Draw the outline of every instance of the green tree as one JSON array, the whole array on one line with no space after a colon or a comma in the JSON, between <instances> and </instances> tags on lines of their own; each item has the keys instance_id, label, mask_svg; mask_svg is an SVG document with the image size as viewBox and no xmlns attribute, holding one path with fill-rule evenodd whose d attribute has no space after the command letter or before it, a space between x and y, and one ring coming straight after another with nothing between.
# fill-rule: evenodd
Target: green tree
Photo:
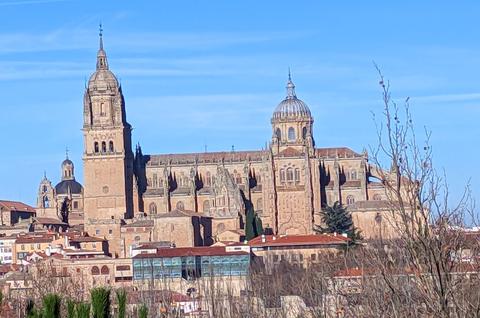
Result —
<instances>
[{"instance_id":1,"label":"green tree","mask_svg":"<svg viewBox=\"0 0 480 318\"><path fill-rule=\"evenodd\" d=\"M110 317L110 290L102 287L98 287L91 290L91 302L93 318L106 318Z\"/></svg>"},{"instance_id":2,"label":"green tree","mask_svg":"<svg viewBox=\"0 0 480 318\"><path fill-rule=\"evenodd\" d=\"M126 310L127 294L124 288L120 289L117 289L116 291L116 295L118 306L118 318L125 318L126 316Z\"/></svg>"},{"instance_id":3,"label":"green tree","mask_svg":"<svg viewBox=\"0 0 480 318\"><path fill-rule=\"evenodd\" d=\"M148 307L144 304L139 307L137 312L138 318L147 318L148 316Z\"/></svg>"},{"instance_id":4,"label":"green tree","mask_svg":"<svg viewBox=\"0 0 480 318\"><path fill-rule=\"evenodd\" d=\"M29 318L41 318L42 316L41 312L36 309L34 301L32 299L28 299L26 303L26 309L25 307L26 317Z\"/></svg>"},{"instance_id":5,"label":"green tree","mask_svg":"<svg viewBox=\"0 0 480 318\"><path fill-rule=\"evenodd\" d=\"M76 304L76 318L89 318L90 316L90 304L88 303L80 302Z\"/></svg>"},{"instance_id":6,"label":"green tree","mask_svg":"<svg viewBox=\"0 0 480 318\"><path fill-rule=\"evenodd\" d=\"M42 317L45 318L59 318L60 316L61 302L61 298L58 294L50 293L52 294L47 294L43 299L43 306L42 313L43 313Z\"/></svg>"},{"instance_id":7,"label":"green tree","mask_svg":"<svg viewBox=\"0 0 480 318\"><path fill-rule=\"evenodd\" d=\"M67 307L67 318L76 318L76 314L75 309L76 309L76 305L74 301L70 299L67 299L66 305Z\"/></svg>"},{"instance_id":8,"label":"green tree","mask_svg":"<svg viewBox=\"0 0 480 318\"><path fill-rule=\"evenodd\" d=\"M262 234L263 234L263 230L262 223L260 219L254 210L254 208L250 201L246 201L245 206L246 206L246 210L245 233L245 239L248 241Z\"/></svg>"},{"instance_id":9,"label":"green tree","mask_svg":"<svg viewBox=\"0 0 480 318\"><path fill-rule=\"evenodd\" d=\"M319 233L335 233L342 234L346 233L353 243L361 239L360 231L353 225L351 214L337 201L331 206L325 205L320 214L323 225L316 225L314 230Z\"/></svg>"}]
</instances>

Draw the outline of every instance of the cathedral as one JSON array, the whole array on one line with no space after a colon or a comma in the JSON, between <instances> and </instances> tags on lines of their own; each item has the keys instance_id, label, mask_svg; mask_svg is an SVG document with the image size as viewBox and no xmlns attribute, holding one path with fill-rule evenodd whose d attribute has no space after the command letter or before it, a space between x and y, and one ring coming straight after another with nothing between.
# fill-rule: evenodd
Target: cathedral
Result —
<instances>
[{"instance_id":1,"label":"cathedral","mask_svg":"<svg viewBox=\"0 0 480 318\"><path fill-rule=\"evenodd\" d=\"M337 201L345 205L352 214L355 225L362 231L364 237L375 237L388 230L388 224L382 222L386 209L385 188L369 162L366 150L360 153L344 147L334 148L319 148L313 137L314 119L307 104L297 96L296 88L289 73L284 98L273 111L271 119L271 141L267 150L209 152L178 154L145 154L139 144L133 149L131 138L131 125L127 122L126 106L121 87L109 65L101 33L95 71L90 78L84 94L83 123L84 149L83 155L84 175L84 186L75 181L73 163L67 158L62 164L62 181L54 187L45 177L40 184L37 213L62 218L66 206L70 216L63 218L71 224L82 224L89 234L107 238L115 255L127 255L130 245L145 241L173 241L178 246L208 245L217 240L235 235L240 239L244 232L247 207L251 207L261 220L265 230L275 235L311 234L315 224L319 223L318 214L324 205L331 205Z\"/></svg>"}]
</instances>

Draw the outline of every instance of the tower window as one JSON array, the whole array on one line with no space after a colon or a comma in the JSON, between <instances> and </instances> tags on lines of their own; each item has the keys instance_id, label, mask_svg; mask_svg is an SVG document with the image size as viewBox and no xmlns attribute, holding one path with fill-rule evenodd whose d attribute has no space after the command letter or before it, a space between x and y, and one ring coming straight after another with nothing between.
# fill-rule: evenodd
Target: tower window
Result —
<instances>
[{"instance_id":1,"label":"tower window","mask_svg":"<svg viewBox=\"0 0 480 318\"><path fill-rule=\"evenodd\" d=\"M114 152L114 146L113 141L109 141L109 150L110 152Z\"/></svg>"},{"instance_id":2,"label":"tower window","mask_svg":"<svg viewBox=\"0 0 480 318\"><path fill-rule=\"evenodd\" d=\"M203 203L203 212L208 212L210 209L210 204L209 200L205 200Z\"/></svg>"},{"instance_id":3,"label":"tower window","mask_svg":"<svg viewBox=\"0 0 480 318\"><path fill-rule=\"evenodd\" d=\"M212 180L210 172L207 172L206 175L206 183L205 181L206 186L209 186L207 187L211 186Z\"/></svg>"},{"instance_id":4,"label":"tower window","mask_svg":"<svg viewBox=\"0 0 480 318\"><path fill-rule=\"evenodd\" d=\"M292 127L291 126L288 130L288 140L290 141L294 141L295 139L295 129Z\"/></svg>"},{"instance_id":5,"label":"tower window","mask_svg":"<svg viewBox=\"0 0 480 318\"><path fill-rule=\"evenodd\" d=\"M149 213L152 214L157 214L157 208L156 204L152 202L149 206Z\"/></svg>"},{"instance_id":6,"label":"tower window","mask_svg":"<svg viewBox=\"0 0 480 318\"><path fill-rule=\"evenodd\" d=\"M105 111L105 107L104 103L101 103L100 106L100 114L101 116L105 116L106 115Z\"/></svg>"},{"instance_id":7,"label":"tower window","mask_svg":"<svg viewBox=\"0 0 480 318\"><path fill-rule=\"evenodd\" d=\"M293 181L293 170L292 168L288 168L287 171L287 175L286 173L287 179L288 183L289 182Z\"/></svg>"},{"instance_id":8,"label":"tower window","mask_svg":"<svg viewBox=\"0 0 480 318\"><path fill-rule=\"evenodd\" d=\"M280 171L280 180L281 182L285 182L285 171L286 170L282 169Z\"/></svg>"},{"instance_id":9,"label":"tower window","mask_svg":"<svg viewBox=\"0 0 480 318\"><path fill-rule=\"evenodd\" d=\"M102 143L102 153L106 153L106 143L104 140Z\"/></svg>"},{"instance_id":10,"label":"tower window","mask_svg":"<svg viewBox=\"0 0 480 318\"><path fill-rule=\"evenodd\" d=\"M281 132L280 128L277 128L275 134L278 140L281 140Z\"/></svg>"},{"instance_id":11,"label":"tower window","mask_svg":"<svg viewBox=\"0 0 480 318\"><path fill-rule=\"evenodd\" d=\"M302 135L303 139L306 139L307 132L307 128L305 127L303 127L302 131Z\"/></svg>"},{"instance_id":12,"label":"tower window","mask_svg":"<svg viewBox=\"0 0 480 318\"><path fill-rule=\"evenodd\" d=\"M296 168L295 171L295 183L300 183L300 169Z\"/></svg>"},{"instance_id":13,"label":"tower window","mask_svg":"<svg viewBox=\"0 0 480 318\"><path fill-rule=\"evenodd\" d=\"M354 197L352 195L348 195L346 199L347 205L350 205L354 203L355 201Z\"/></svg>"},{"instance_id":14,"label":"tower window","mask_svg":"<svg viewBox=\"0 0 480 318\"><path fill-rule=\"evenodd\" d=\"M78 209L78 201L74 201L73 203L73 207L74 209Z\"/></svg>"},{"instance_id":15,"label":"tower window","mask_svg":"<svg viewBox=\"0 0 480 318\"><path fill-rule=\"evenodd\" d=\"M94 142L94 152L97 153L99 152L99 146L98 142Z\"/></svg>"}]
</instances>

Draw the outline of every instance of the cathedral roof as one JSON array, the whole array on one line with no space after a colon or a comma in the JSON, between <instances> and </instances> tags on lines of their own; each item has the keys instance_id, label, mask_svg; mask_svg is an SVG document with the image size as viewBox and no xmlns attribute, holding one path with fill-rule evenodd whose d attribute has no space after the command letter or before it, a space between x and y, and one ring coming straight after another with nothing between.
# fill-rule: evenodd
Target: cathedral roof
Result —
<instances>
[{"instance_id":1,"label":"cathedral roof","mask_svg":"<svg viewBox=\"0 0 480 318\"><path fill-rule=\"evenodd\" d=\"M310 110L306 104L301 100L297 98L295 91L295 86L291 79L290 72L289 77L286 88L287 92L286 98L277 106L273 114L273 119L282 119L304 117L311 118L311 114Z\"/></svg>"},{"instance_id":2,"label":"cathedral roof","mask_svg":"<svg viewBox=\"0 0 480 318\"><path fill-rule=\"evenodd\" d=\"M221 163L222 161L229 162L242 162L247 160L256 161L261 161L264 155L268 154L268 151L232 151L228 152L213 152L195 153L171 154L149 155L150 159L147 165L152 166L157 166L170 163L179 164L191 164L196 162L201 163Z\"/></svg>"},{"instance_id":3,"label":"cathedral roof","mask_svg":"<svg viewBox=\"0 0 480 318\"><path fill-rule=\"evenodd\" d=\"M62 181L55 186L56 193L59 194L69 194L67 193L75 194L79 194L81 193L83 188L82 185L73 179L68 179Z\"/></svg>"}]
</instances>

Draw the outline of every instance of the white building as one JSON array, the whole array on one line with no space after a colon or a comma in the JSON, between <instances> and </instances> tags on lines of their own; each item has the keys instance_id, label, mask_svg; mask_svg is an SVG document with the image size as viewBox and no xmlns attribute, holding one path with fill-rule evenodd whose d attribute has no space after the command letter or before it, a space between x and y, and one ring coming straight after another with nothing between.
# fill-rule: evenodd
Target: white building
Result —
<instances>
[{"instance_id":1,"label":"white building","mask_svg":"<svg viewBox=\"0 0 480 318\"><path fill-rule=\"evenodd\" d=\"M0 237L0 264L10 264L12 263L13 251L13 246L15 242L16 238L15 236L7 236L3 237Z\"/></svg>"}]
</instances>

